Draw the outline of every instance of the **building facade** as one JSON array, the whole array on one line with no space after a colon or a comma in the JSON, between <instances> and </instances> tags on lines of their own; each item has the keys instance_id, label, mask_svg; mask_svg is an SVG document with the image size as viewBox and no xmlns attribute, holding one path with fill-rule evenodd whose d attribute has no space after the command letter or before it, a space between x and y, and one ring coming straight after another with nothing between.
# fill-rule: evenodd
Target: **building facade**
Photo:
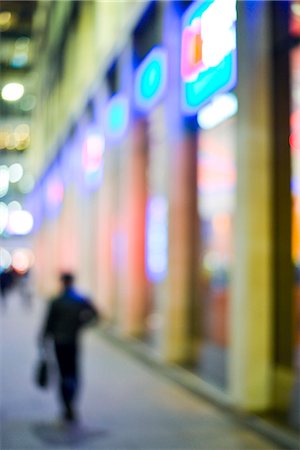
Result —
<instances>
[{"instance_id":1,"label":"building facade","mask_svg":"<svg viewBox=\"0 0 300 450\"><path fill-rule=\"evenodd\" d=\"M62 270L76 271L81 288L91 293L106 319L121 336L139 339L152 349L162 362L182 365L208 383L236 408L260 414L274 414L293 426L299 425L299 334L300 206L299 173L300 137L299 121L300 51L299 2L240 2L215 0L211 2L56 2L49 18L47 49L41 57L41 100L35 122L37 131L31 157L41 177L26 201L35 218L36 281L43 296L55 287L55 274Z\"/></svg>"}]
</instances>

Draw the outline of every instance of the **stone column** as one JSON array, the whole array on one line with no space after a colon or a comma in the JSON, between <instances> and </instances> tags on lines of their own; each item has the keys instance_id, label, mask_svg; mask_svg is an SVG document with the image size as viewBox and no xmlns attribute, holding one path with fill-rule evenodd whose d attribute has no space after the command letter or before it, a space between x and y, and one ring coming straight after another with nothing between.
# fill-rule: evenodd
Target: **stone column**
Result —
<instances>
[{"instance_id":1,"label":"stone column","mask_svg":"<svg viewBox=\"0 0 300 450\"><path fill-rule=\"evenodd\" d=\"M120 307L119 316L121 323L121 327L124 334L133 336L140 337L144 334L147 303L147 287L145 265L145 217L147 193L146 173L147 161L147 150L146 125L143 120L136 120L132 128L127 155L126 169L126 176L124 180L125 194L123 198L124 203L122 219L125 238L125 245L124 254L125 260L123 266L122 285L120 295Z\"/></svg>"},{"instance_id":2,"label":"stone column","mask_svg":"<svg viewBox=\"0 0 300 450\"><path fill-rule=\"evenodd\" d=\"M198 251L197 238L198 234L197 221L197 133L194 120L186 120L182 117L180 100L181 96L180 69L181 15L177 5L171 2L165 5L164 28L166 32L164 38L169 60L169 67L165 108L168 133L169 157L169 165L166 169L169 173L169 251L168 300L165 309L165 332L163 354L165 360L177 363L191 363L195 357L194 352L195 324L199 323L200 318L195 313L197 300L197 267Z\"/></svg>"},{"instance_id":3,"label":"stone column","mask_svg":"<svg viewBox=\"0 0 300 450\"><path fill-rule=\"evenodd\" d=\"M230 327L229 368L229 392L234 404L244 409L259 411L264 409L270 404L271 386L272 341L272 245L272 156L271 103L271 58L269 2L247 2L238 2L238 65L239 69L237 94L239 103L236 158L237 170L237 192L235 222L235 261L233 269L232 290L229 319Z\"/></svg>"}]
</instances>

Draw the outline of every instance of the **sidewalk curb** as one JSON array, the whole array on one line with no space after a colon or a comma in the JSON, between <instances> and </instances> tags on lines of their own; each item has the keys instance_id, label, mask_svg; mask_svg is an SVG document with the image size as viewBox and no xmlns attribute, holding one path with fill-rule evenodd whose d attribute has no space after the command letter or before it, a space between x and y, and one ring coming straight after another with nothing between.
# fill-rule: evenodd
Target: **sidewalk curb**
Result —
<instances>
[{"instance_id":1,"label":"sidewalk curb","mask_svg":"<svg viewBox=\"0 0 300 450\"><path fill-rule=\"evenodd\" d=\"M206 382L196 375L179 366L164 363L153 350L142 342L132 338L126 338L118 336L118 334L110 328L103 327L97 330L98 334L115 346L126 352L160 374L194 394L222 409L234 419L243 425L264 436L272 441L283 449L296 450L300 450L300 441L295 433L287 431L257 416L246 413L238 410L232 406L229 396L225 393Z\"/></svg>"}]
</instances>

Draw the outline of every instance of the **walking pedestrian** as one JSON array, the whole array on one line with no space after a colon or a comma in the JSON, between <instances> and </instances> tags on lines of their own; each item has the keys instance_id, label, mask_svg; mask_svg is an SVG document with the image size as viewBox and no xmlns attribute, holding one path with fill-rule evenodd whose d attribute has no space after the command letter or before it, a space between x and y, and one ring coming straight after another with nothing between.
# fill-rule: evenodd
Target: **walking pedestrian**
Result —
<instances>
[{"instance_id":1,"label":"walking pedestrian","mask_svg":"<svg viewBox=\"0 0 300 450\"><path fill-rule=\"evenodd\" d=\"M47 341L52 340L54 344L55 355L57 360L59 372L59 397L62 408L62 419L68 422L76 422L78 418L75 406L79 385L79 361L80 357L79 338L80 332L84 326L94 321L98 318L98 313L89 300L78 293L74 287L74 276L70 273L63 273L60 278L62 286L60 294L51 301L46 316L41 335L42 346L47 346Z\"/></svg>"}]
</instances>

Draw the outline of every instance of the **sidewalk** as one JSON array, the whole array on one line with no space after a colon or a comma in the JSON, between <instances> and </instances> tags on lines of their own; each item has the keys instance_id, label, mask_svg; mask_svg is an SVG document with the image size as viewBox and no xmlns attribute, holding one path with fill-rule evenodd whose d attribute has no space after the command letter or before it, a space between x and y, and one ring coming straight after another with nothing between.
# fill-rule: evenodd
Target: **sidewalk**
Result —
<instances>
[{"instance_id":1,"label":"sidewalk","mask_svg":"<svg viewBox=\"0 0 300 450\"><path fill-rule=\"evenodd\" d=\"M29 450L48 449L67 450L71 449L86 450L98 449L109 450L224 450L273 450L281 448L270 441L234 420L232 416L194 395L178 385L152 370L99 335L96 330L89 330L85 335L83 343L84 357L82 367L83 385L81 395L81 424L78 428L70 429L62 428L57 420L58 410L55 391L44 392L37 389L32 382L33 368L37 358L36 339L43 311L42 304L35 303L31 309L26 308L15 294L9 300L8 309L1 309L1 387L0 391L1 409L1 450Z\"/></svg>"}]
</instances>

